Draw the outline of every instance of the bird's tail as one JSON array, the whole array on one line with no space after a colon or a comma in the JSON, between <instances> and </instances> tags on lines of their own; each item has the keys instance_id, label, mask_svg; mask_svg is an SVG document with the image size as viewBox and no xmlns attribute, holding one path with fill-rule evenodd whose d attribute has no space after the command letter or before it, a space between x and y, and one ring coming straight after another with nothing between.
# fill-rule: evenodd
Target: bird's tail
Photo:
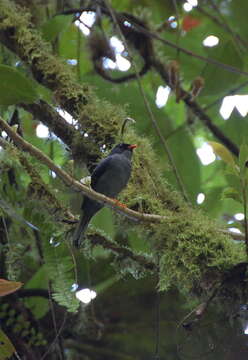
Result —
<instances>
[{"instance_id":1,"label":"bird's tail","mask_svg":"<svg viewBox=\"0 0 248 360\"><path fill-rule=\"evenodd\" d=\"M73 245L77 248L79 248L82 240L87 229L89 223L92 216L88 214L83 214L80 218L79 223L73 235L73 240L72 238Z\"/></svg>"}]
</instances>

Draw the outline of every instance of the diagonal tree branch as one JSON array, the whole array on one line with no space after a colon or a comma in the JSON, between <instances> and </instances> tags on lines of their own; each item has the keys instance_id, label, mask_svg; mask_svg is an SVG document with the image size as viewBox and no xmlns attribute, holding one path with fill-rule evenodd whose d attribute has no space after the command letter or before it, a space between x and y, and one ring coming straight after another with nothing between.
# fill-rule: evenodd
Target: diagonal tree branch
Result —
<instances>
[{"instance_id":1,"label":"diagonal tree branch","mask_svg":"<svg viewBox=\"0 0 248 360\"><path fill-rule=\"evenodd\" d=\"M21 137L0 117L0 128L5 131L14 142L18 148L28 152L38 160L44 164L50 169L55 172L58 177L61 178L66 185L71 187L74 191L78 191L99 202L109 206L120 213L125 215L131 219L135 221L148 222L159 222L167 219L166 217L153 214L147 214L138 212L122 206L118 205L117 201L97 192L90 188L82 184L78 181L74 179L67 173L56 165L43 153L37 148L26 141Z\"/></svg>"},{"instance_id":2,"label":"diagonal tree branch","mask_svg":"<svg viewBox=\"0 0 248 360\"><path fill-rule=\"evenodd\" d=\"M34 118L40 121L47 126L48 126L51 131L57 136L70 148L72 148L73 139L77 132L73 125L69 124L53 107L41 99L40 101L30 104L20 104L21 107L32 114ZM87 152L87 148L82 141L82 150Z\"/></svg>"},{"instance_id":3,"label":"diagonal tree branch","mask_svg":"<svg viewBox=\"0 0 248 360\"><path fill-rule=\"evenodd\" d=\"M127 190L123 195L126 203L130 206L140 210L140 212L118 207L114 201L105 197L82 185L59 168L38 150L24 140L20 141L18 135L13 133L2 119L0 127L6 131L18 147L25 151L29 151L34 156L55 172L67 185L84 194L108 205L128 216L139 221L139 230L151 243L151 252L160 252L160 289L164 289L173 284L189 290L197 283L201 288L205 290L206 279L218 278L222 272L243 258L242 248L232 244L229 237L219 231L217 224L199 211L186 204L176 192L172 192L165 180L160 169L149 140L130 130L127 135L127 139L136 139L138 143L142 144L142 152L138 151L133 166L133 177ZM60 87L63 87L63 75L64 65L60 63L54 70L53 67L56 63L56 58L52 55L50 50L47 52L43 41L31 27L25 11L16 8L10 0L0 0L0 39L9 37L10 43L14 42L14 50L17 55L21 55L32 70L43 70L45 78L49 67L48 75L54 71L58 73L55 78L60 77ZM92 132L92 145L89 141L89 147L93 146L93 152L100 148L99 134L94 133L94 129L103 129L105 133L101 139L114 139L117 132L116 121L110 124L111 116L104 118L108 107L105 102L95 98L99 105L88 109L87 116L84 111L88 104L82 104L76 95L88 87L81 87L78 93L78 85L71 77L70 85L76 84L75 93L73 87L62 89L53 84L50 88L54 88L55 97L60 106L64 108L61 104L69 106L68 100L72 100L72 114L75 118L74 113L82 115L83 122ZM146 212L163 214L165 216L142 214L144 208ZM53 77L48 77L44 83L49 87ZM77 138L84 141L79 130ZM27 42L27 35L32 42ZM41 82L43 77L36 77ZM97 117L100 110L102 117ZM42 63L42 59L46 65L45 69ZM192 99L187 98L188 105ZM42 50L42 57L40 51L40 46Z\"/></svg>"},{"instance_id":4,"label":"diagonal tree branch","mask_svg":"<svg viewBox=\"0 0 248 360\"><path fill-rule=\"evenodd\" d=\"M126 247L121 246L118 244L109 240L105 237L99 233L97 233L91 234L91 233L86 236L89 238L92 245L99 245L106 249L110 251L114 254L124 259L128 258L134 261L140 265L144 270L153 271L157 268L156 267L155 262L142 255L138 254L136 254L130 249Z\"/></svg>"},{"instance_id":5,"label":"diagonal tree branch","mask_svg":"<svg viewBox=\"0 0 248 360\"><path fill-rule=\"evenodd\" d=\"M116 200L107 197L82 184L78 181L73 178L67 173L56 165L42 152L34 146L26 141L21 137L0 117L0 128L5 131L14 142L18 148L28 152L38 160L48 167L48 168L56 173L56 174L66 185L71 187L74 191L81 192L85 195L101 203L110 207L115 211L120 213L135 221L140 222L157 223L170 220L165 216L163 216L152 214L141 213L133 210L126 207L120 206ZM233 234L225 230L219 230L219 232L228 236L233 236L234 240L242 241L244 238L242 234ZM6 141L0 139L0 144L6 147Z\"/></svg>"},{"instance_id":6,"label":"diagonal tree branch","mask_svg":"<svg viewBox=\"0 0 248 360\"><path fill-rule=\"evenodd\" d=\"M57 221L61 223L73 224L78 221L68 209L64 207L61 203L50 190L48 186L44 183L40 175L36 170L30 163L21 151L15 151L16 155L17 155L18 159L25 170L30 177L33 185L35 185L36 191L39 194L36 194L37 197L40 196L46 205L46 209L53 218ZM13 151L14 145L8 142L4 139L0 137L0 145L5 149L9 149Z\"/></svg>"},{"instance_id":7,"label":"diagonal tree branch","mask_svg":"<svg viewBox=\"0 0 248 360\"><path fill-rule=\"evenodd\" d=\"M94 116L93 111L95 98L90 94L91 92L88 85L81 86L76 80L70 68L64 64L57 57L53 55L51 45L44 41L38 31L34 29L30 20L30 15L27 10L14 4L14 3L8 0L0 0L0 42L17 55L30 69L36 81L50 89L53 93L53 97L57 106L68 112L78 123L80 130L87 132L88 138L80 137L80 144L84 142L85 146L78 146L78 137L73 136L71 128L66 136L62 129L62 125L63 121L58 121L58 115L43 102L25 107L41 120L44 107L45 121L51 116L51 121L48 121L50 126L52 121L56 126L57 130L67 143L74 144L74 149L78 149L78 156L83 155L86 159L89 154L89 148L93 160L100 156L100 152L97 143L108 144L113 144L116 135L119 129L119 122L121 118L116 110L111 119L111 126L107 114L99 112L100 121L95 122L91 121L91 117ZM65 129L69 129L67 125Z\"/></svg>"}]
</instances>

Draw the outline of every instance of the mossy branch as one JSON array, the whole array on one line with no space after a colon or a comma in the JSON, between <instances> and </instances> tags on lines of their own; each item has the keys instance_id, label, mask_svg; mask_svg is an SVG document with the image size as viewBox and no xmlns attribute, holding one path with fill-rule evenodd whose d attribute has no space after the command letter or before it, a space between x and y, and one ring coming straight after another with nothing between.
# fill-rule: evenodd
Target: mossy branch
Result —
<instances>
[{"instance_id":1,"label":"mossy branch","mask_svg":"<svg viewBox=\"0 0 248 360\"><path fill-rule=\"evenodd\" d=\"M51 46L43 40L38 32L34 29L30 20L31 16L25 9L14 4L13 1L1 0L0 3L0 41L10 50L17 54L31 69L34 77L38 82L52 90L56 99L65 110L77 117L79 116L80 110L87 102L87 96L82 87L75 81L69 68L64 66L52 53Z\"/></svg>"},{"instance_id":2,"label":"mossy branch","mask_svg":"<svg viewBox=\"0 0 248 360\"><path fill-rule=\"evenodd\" d=\"M48 186L43 181L41 177L34 167L30 163L24 154L20 150L19 152L15 147L15 151L20 162L23 167L27 173L30 177L32 182L32 188L35 188L37 198L42 197L43 204L50 215L58 222L66 223L70 224L78 222L77 220L69 210L64 207L50 190ZM0 139L0 145L5 149L13 149L14 145L1 138Z\"/></svg>"},{"instance_id":3,"label":"mossy branch","mask_svg":"<svg viewBox=\"0 0 248 360\"><path fill-rule=\"evenodd\" d=\"M156 264L150 259L142 255L134 253L132 250L126 247L121 246L118 244L114 242L109 240L101 234L97 232L96 232L86 235L89 239L91 244L94 246L100 245L101 246L105 249L122 258L125 259L129 258L130 259L138 264L145 270L153 272L156 270Z\"/></svg>"},{"instance_id":4,"label":"mossy branch","mask_svg":"<svg viewBox=\"0 0 248 360\"><path fill-rule=\"evenodd\" d=\"M45 165L51 170L55 172L58 177L68 186L69 186L76 191L82 192L85 195L112 208L116 211L122 214L135 221L140 222L146 222L155 223L164 221L168 221L169 217L152 214L141 213L120 205L114 200L104 195L94 191L94 190L84 185L73 178L70 175L60 168L50 159L42 152L37 148L25 140L21 137L0 117L0 126L9 136L13 140L17 147L27 152ZM26 160L22 155L21 160L23 165L27 168L29 174L33 173L34 169L29 167ZM243 240L243 234L233 234L234 240ZM220 233L232 236L232 234L225 230L219 230ZM2 146L6 146L7 142L1 138L0 143ZM75 218L69 213L71 220L75 222ZM38 176L40 178L38 174L35 171L35 176Z\"/></svg>"},{"instance_id":5,"label":"mossy branch","mask_svg":"<svg viewBox=\"0 0 248 360\"><path fill-rule=\"evenodd\" d=\"M71 187L74 191L78 191L99 202L112 208L120 213L125 215L131 219L135 221L142 222L160 222L166 220L166 217L153 214L140 213L131 209L122 206L117 203L116 200L107 197L82 184L78 181L73 178L67 173L61 169L51 160L43 153L37 148L25 140L21 137L0 117L0 128L5 131L13 141L17 147L27 152L38 160L44 164L58 176L67 186Z\"/></svg>"},{"instance_id":6,"label":"mossy branch","mask_svg":"<svg viewBox=\"0 0 248 360\"><path fill-rule=\"evenodd\" d=\"M245 253L242 245L231 243L230 237L220 231L217 224L199 211L185 203L177 193L172 191L163 177L153 150L147 138L139 136L130 130L126 134L126 141L134 141L140 145L133 162L133 175L128 187L122 195L123 202L136 211L119 207L114 201L86 187L59 168L47 157L12 131L2 119L1 126L21 149L28 151L52 170L70 187L94 199L110 206L115 210L139 221L137 227L143 238L151 243L151 250L160 254L160 289L165 289L172 284L187 290L192 289L196 284L202 289L207 289L216 278L220 278L222 273L244 259ZM118 129L118 122L122 117L115 107L94 97L94 101L88 102L83 102L81 96L88 100L88 86L82 87L76 83L71 74L52 54L50 49L37 32L30 24L28 14L22 9L16 8L10 0L0 0L0 41L15 52L21 59L27 63L38 81L53 90L57 102L63 108L72 114L82 125L82 130L90 134L85 140L79 130L76 141L80 142L85 141L90 152L99 153L99 145L104 143L108 144L115 139ZM65 80L69 78L69 87ZM189 107L191 99L187 99ZM133 227L131 222L128 227Z\"/></svg>"},{"instance_id":7,"label":"mossy branch","mask_svg":"<svg viewBox=\"0 0 248 360\"><path fill-rule=\"evenodd\" d=\"M0 0L0 42L17 55L23 62L27 64L37 82L45 86L53 92L53 98L57 106L68 112L77 121L81 131L87 132L88 136L87 138L77 136L70 126L66 125L64 128L70 131L62 130L63 124L63 120L46 103L42 102L26 106L26 109L43 122L41 116L44 110L44 123L49 123L49 127L70 147L75 158L82 158L91 162L94 162L100 153L96 143L108 144L112 144L119 129L119 123L122 119L122 115L118 109L113 107L109 112L106 105L104 113L101 106L96 116L97 99L92 94L90 87L87 85L82 86L77 82L73 73L69 67L64 64L54 55L50 44L43 40L40 33L35 29L30 20L31 16L25 9L8 0Z\"/></svg>"}]
</instances>

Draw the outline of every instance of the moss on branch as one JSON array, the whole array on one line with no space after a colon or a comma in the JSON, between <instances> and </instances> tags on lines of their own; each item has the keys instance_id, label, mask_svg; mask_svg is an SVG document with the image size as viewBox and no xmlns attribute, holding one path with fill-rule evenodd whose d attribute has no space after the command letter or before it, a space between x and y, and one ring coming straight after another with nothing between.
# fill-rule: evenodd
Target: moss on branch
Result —
<instances>
[{"instance_id":1,"label":"moss on branch","mask_svg":"<svg viewBox=\"0 0 248 360\"><path fill-rule=\"evenodd\" d=\"M139 227L139 231L143 236L144 241L149 241L154 256L160 255L160 289L165 289L172 284L176 284L179 288L188 290L197 286L202 290L208 290L217 280L221 278L224 272L245 259L245 252L243 246L232 242L230 237L221 233L218 224L210 220L198 210L185 203L177 192L172 191L164 179L156 157L148 139L139 136L134 132L130 130L126 137L126 141L138 143L139 147L135 153L132 178L128 187L122 195L122 200L129 207L143 213L157 214L166 217L166 221L159 223L146 222L141 224L133 223L122 217L121 221L129 221L129 226ZM99 144L113 142L118 131L120 119L122 119L124 112L118 108L96 98L88 86L81 86L76 82L68 68L54 56L48 44L44 42L38 32L32 28L29 16L23 9L14 7L13 2L6 0L0 0L0 41L17 54L30 68L36 80L51 89L54 93L56 101L61 107L69 112L80 122L81 126L73 140L73 146L78 147L82 141L90 154L99 152ZM89 137L82 137L86 131Z\"/></svg>"},{"instance_id":2,"label":"moss on branch","mask_svg":"<svg viewBox=\"0 0 248 360\"><path fill-rule=\"evenodd\" d=\"M75 157L85 156L86 148L89 154L92 158L94 153L99 155L99 148L96 144L112 144L117 133L118 133L123 115L119 108L106 103L102 106L99 101L95 96L88 85L81 86L76 80L70 68L55 56L52 52L51 45L43 40L40 33L33 26L30 19L31 15L23 8L8 0L0 0L0 41L10 50L29 66L36 81L50 89L53 93L56 104L71 114L75 120L79 121L80 128L79 137L74 137L73 142ZM88 138L81 136L82 132L87 132ZM86 145L82 148L82 142Z\"/></svg>"},{"instance_id":3,"label":"moss on branch","mask_svg":"<svg viewBox=\"0 0 248 360\"><path fill-rule=\"evenodd\" d=\"M160 261L160 289L165 290L171 285L177 285L179 289L189 290L196 287L202 291L208 291L218 279L219 281L226 271L246 259L245 249L244 245L233 241L230 236L220 232L220 224L211 220L199 210L184 202L180 195L171 189L162 176L162 172L152 148L147 139L139 137L130 130L129 138L130 142L135 141L139 147L135 150L134 163L131 182L122 196L122 201L129 207L141 212L147 212L166 216L166 221L159 223L149 223L138 225L129 222L129 226L139 226L144 241L151 243L154 253L159 255Z\"/></svg>"}]
</instances>

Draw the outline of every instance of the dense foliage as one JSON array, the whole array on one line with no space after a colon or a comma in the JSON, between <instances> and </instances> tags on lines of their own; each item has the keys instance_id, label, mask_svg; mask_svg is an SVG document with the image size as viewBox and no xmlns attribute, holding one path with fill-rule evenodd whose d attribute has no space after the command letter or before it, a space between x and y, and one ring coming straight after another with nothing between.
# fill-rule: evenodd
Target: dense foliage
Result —
<instances>
[{"instance_id":1,"label":"dense foliage","mask_svg":"<svg viewBox=\"0 0 248 360\"><path fill-rule=\"evenodd\" d=\"M247 19L248 3L241 0L201 0L132 1L0 0L0 216L0 326L0 360L11 358L32 359L160 359L220 359L247 359L246 332L248 328L246 275L248 250L247 197L248 124L247 119ZM80 251L72 247L71 238L77 222L84 191L76 181L87 176L117 142L138 143L134 153L132 179L119 198L131 210L106 207L95 216ZM89 297L85 300L78 300L79 289Z\"/></svg>"}]
</instances>

